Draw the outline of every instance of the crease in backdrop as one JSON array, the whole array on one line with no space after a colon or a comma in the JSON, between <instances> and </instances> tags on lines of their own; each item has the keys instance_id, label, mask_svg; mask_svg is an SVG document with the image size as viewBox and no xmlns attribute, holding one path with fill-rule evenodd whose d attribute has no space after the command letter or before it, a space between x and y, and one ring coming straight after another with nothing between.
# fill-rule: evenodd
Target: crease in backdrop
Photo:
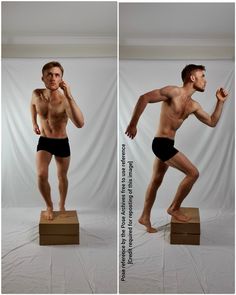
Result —
<instances>
[{"instance_id":1,"label":"crease in backdrop","mask_svg":"<svg viewBox=\"0 0 236 295\"><path fill-rule=\"evenodd\" d=\"M155 134L159 119L161 103L149 104L139 120L137 135L133 141L124 134L139 96L151 90L169 85L182 85L181 76L182 69L190 62L181 60L170 61L120 60L120 90L120 139L120 155L122 143L126 145L126 161L133 161L132 180L133 196L132 209L133 231L132 264L126 264L125 282L120 281L120 293L124 294L168 294L211 294L234 293L235 282L234 223L234 115L235 110L234 93L234 62L225 60L209 61L192 60L191 63L206 65L206 78L208 82L205 93L195 93L192 98L200 103L204 110L210 113L214 110L216 102L215 92L218 87L225 87L230 93L229 97L225 104L221 118L216 128L211 128L203 124L192 115L183 124L177 133L175 146L187 156L198 168L200 172L200 177L183 203L185 207L200 207L201 229L200 246L182 245L170 245L170 216L166 213L166 209L170 204L184 175L173 168L169 168L158 191L151 218L152 223L159 231L155 234L149 234L137 223L143 206L145 193L151 177L153 161L155 157L151 148L152 141ZM126 225L126 234L125 239L129 241L130 236ZM126 260L129 256L127 241L126 254ZM127 199L125 207L130 208ZM120 262L120 278L122 266ZM129 213L127 208L127 217ZM122 257L120 252L120 261Z\"/></svg>"},{"instance_id":2,"label":"crease in backdrop","mask_svg":"<svg viewBox=\"0 0 236 295\"><path fill-rule=\"evenodd\" d=\"M71 161L68 175L69 181L69 189L67 199L67 209L74 209L78 211L80 225L80 245L63 245L39 247L38 228L40 210L46 207L37 187L37 182L35 161L36 147L38 140L32 129L30 110L31 93L34 89L45 87L41 80L41 70L43 65L52 59L2 59L2 66L2 207L2 292L8 294L17 293L21 294L64 293L70 294L115 293L117 281L116 220L116 160L116 121L117 112L116 105L116 87L117 75L115 58L62 58L58 59L65 69L64 78L70 86L73 95L85 117L85 126L81 129L76 129L69 120L67 129L71 147ZM49 168L49 175L55 209L58 210L57 204L59 200L55 162L53 158Z\"/></svg>"}]
</instances>

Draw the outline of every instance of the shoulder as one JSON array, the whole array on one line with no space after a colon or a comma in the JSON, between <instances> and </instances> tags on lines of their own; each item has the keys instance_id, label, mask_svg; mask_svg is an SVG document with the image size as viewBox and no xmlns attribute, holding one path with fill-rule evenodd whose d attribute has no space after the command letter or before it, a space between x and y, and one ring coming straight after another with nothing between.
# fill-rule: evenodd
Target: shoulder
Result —
<instances>
[{"instance_id":1,"label":"shoulder","mask_svg":"<svg viewBox=\"0 0 236 295\"><path fill-rule=\"evenodd\" d=\"M59 93L58 98L60 102L64 103L66 106L68 104L68 100L64 94L60 92Z\"/></svg>"},{"instance_id":2,"label":"shoulder","mask_svg":"<svg viewBox=\"0 0 236 295\"><path fill-rule=\"evenodd\" d=\"M37 97L35 98L39 97L44 93L45 89L40 89L36 88L38 89L33 90L32 95L32 97Z\"/></svg>"},{"instance_id":3,"label":"shoulder","mask_svg":"<svg viewBox=\"0 0 236 295\"><path fill-rule=\"evenodd\" d=\"M161 93L166 96L170 98L172 98L181 94L181 90L180 87L176 86L168 85L170 86L166 86L160 89Z\"/></svg>"},{"instance_id":4,"label":"shoulder","mask_svg":"<svg viewBox=\"0 0 236 295\"><path fill-rule=\"evenodd\" d=\"M43 100L44 92L45 89L37 89L33 90L32 95L31 102L34 106L35 105L39 103Z\"/></svg>"}]
</instances>

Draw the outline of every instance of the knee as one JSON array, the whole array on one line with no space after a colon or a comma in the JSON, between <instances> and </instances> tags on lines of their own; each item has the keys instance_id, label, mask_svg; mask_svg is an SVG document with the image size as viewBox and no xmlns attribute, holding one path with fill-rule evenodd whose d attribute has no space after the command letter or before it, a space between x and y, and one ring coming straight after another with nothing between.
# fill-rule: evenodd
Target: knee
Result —
<instances>
[{"instance_id":1,"label":"knee","mask_svg":"<svg viewBox=\"0 0 236 295\"><path fill-rule=\"evenodd\" d=\"M58 173L58 178L59 182L63 182L67 181L67 174L65 173Z\"/></svg>"},{"instance_id":2,"label":"knee","mask_svg":"<svg viewBox=\"0 0 236 295\"><path fill-rule=\"evenodd\" d=\"M194 182L199 178L199 172L197 168L195 167L190 171L189 176L190 177L192 178Z\"/></svg>"},{"instance_id":3,"label":"knee","mask_svg":"<svg viewBox=\"0 0 236 295\"><path fill-rule=\"evenodd\" d=\"M47 181L48 177L48 172L43 170L42 170L38 172L38 180L41 182Z\"/></svg>"},{"instance_id":4,"label":"knee","mask_svg":"<svg viewBox=\"0 0 236 295\"><path fill-rule=\"evenodd\" d=\"M158 189L161 184L163 180L164 175L160 174L156 175L154 178L153 176L152 183L152 187Z\"/></svg>"}]
</instances>

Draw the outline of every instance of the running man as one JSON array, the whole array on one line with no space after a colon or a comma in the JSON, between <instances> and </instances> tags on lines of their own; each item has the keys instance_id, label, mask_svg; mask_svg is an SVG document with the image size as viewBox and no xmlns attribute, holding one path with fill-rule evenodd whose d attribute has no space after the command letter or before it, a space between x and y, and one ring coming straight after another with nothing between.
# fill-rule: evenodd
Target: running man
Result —
<instances>
[{"instance_id":1,"label":"running man","mask_svg":"<svg viewBox=\"0 0 236 295\"><path fill-rule=\"evenodd\" d=\"M193 185L199 177L199 171L183 153L178 151L174 146L174 142L176 133L184 121L190 114L194 114L201 122L211 127L215 127L220 119L222 112L224 103L228 96L227 91L220 87L216 92L216 96L217 100L215 109L211 115L205 112L199 103L192 99L192 95L197 91L204 92L206 86L205 69L204 65L199 65L189 64L182 71L183 87L173 86L168 86L154 90L143 95L141 95L135 107L131 120L126 130L126 134L132 139L136 136L137 130L137 124L140 117L148 103L162 102L159 126L152 144L153 151L156 156L154 163L152 177L146 192L144 206L139 222L145 226L148 232L153 233L158 231L151 226L150 215L151 217L151 210L155 200L157 191L161 184L164 176L167 170L170 166L179 170L185 174L185 176L181 183L180 183L173 201L167 210L168 214L173 216L180 221L186 222L191 219L182 213L180 208L183 201L191 190Z\"/></svg>"}]
</instances>

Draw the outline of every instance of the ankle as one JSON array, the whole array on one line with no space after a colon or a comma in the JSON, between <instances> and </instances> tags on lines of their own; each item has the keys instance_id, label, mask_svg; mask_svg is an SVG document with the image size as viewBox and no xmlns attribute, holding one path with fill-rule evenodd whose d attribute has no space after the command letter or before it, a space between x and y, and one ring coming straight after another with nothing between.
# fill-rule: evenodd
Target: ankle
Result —
<instances>
[{"instance_id":1,"label":"ankle","mask_svg":"<svg viewBox=\"0 0 236 295\"><path fill-rule=\"evenodd\" d=\"M176 205L172 205L167 209L173 212L174 211L178 211L180 208L181 207Z\"/></svg>"},{"instance_id":2,"label":"ankle","mask_svg":"<svg viewBox=\"0 0 236 295\"><path fill-rule=\"evenodd\" d=\"M140 219L146 220L150 220L150 214L142 214L140 217Z\"/></svg>"},{"instance_id":3,"label":"ankle","mask_svg":"<svg viewBox=\"0 0 236 295\"><path fill-rule=\"evenodd\" d=\"M47 204L47 210L53 210L53 204L51 203L52 204Z\"/></svg>"}]
</instances>

